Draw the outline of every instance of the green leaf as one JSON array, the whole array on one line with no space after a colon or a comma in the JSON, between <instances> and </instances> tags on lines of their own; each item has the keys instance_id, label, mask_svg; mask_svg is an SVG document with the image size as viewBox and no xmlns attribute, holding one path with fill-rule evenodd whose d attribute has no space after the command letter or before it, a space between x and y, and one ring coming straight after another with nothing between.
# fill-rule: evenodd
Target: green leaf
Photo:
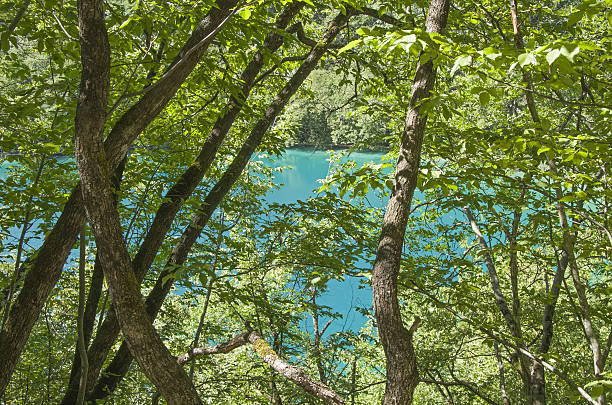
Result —
<instances>
[{"instance_id":1,"label":"green leaf","mask_svg":"<svg viewBox=\"0 0 612 405\"><path fill-rule=\"evenodd\" d=\"M575 24L580 20L581 20L584 15L584 11L580 10L578 10L570 15L567 22L569 26L573 26Z\"/></svg>"},{"instance_id":2,"label":"green leaf","mask_svg":"<svg viewBox=\"0 0 612 405\"><path fill-rule=\"evenodd\" d=\"M537 60L535 56L533 54L529 53L524 53L518 56L518 62L521 67L523 67L529 64L537 65Z\"/></svg>"},{"instance_id":3,"label":"green leaf","mask_svg":"<svg viewBox=\"0 0 612 405\"><path fill-rule=\"evenodd\" d=\"M511 73L515 68L518 64L518 62L514 62L510 67L508 70L508 73Z\"/></svg>"},{"instance_id":4,"label":"green leaf","mask_svg":"<svg viewBox=\"0 0 612 405\"><path fill-rule=\"evenodd\" d=\"M451 70L450 75L453 76L456 71L461 67L467 66L471 64L473 58L469 55L463 55L459 57L458 57L455 62Z\"/></svg>"},{"instance_id":5,"label":"green leaf","mask_svg":"<svg viewBox=\"0 0 612 405\"><path fill-rule=\"evenodd\" d=\"M314 278L309 282L314 285L315 284L319 283L321 281L321 277L316 277Z\"/></svg>"},{"instance_id":6,"label":"green leaf","mask_svg":"<svg viewBox=\"0 0 612 405\"><path fill-rule=\"evenodd\" d=\"M569 62L574 63L574 57L580 52L580 48L581 47L577 46L570 51L566 46L563 46L560 50L560 54L561 54L567 58Z\"/></svg>"},{"instance_id":7,"label":"green leaf","mask_svg":"<svg viewBox=\"0 0 612 405\"><path fill-rule=\"evenodd\" d=\"M603 394L604 390L604 386L602 385L595 385L591 390L591 396L595 398L596 398Z\"/></svg>"},{"instance_id":8,"label":"green leaf","mask_svg":"<svg viewBox=\"0 0 612 405\"><path fill-rule=\"evenodd\" d=\"M246 8L241 10L238 13L242 19L243 18L244 20L248 20L251 16L252 13L250 9Z\"/></svg>"},{"instance_id":9,"label":"green leaf","mask_svg":"<svg viewBox=\"0 0 612 405\"><path fill-rule=\"evenodd\" d=\"M42 148L44 152L49 154L58 153L60 152L60 146L52 143L46 143L42 145Z\"/></svg>"},{"instance_id":10,"label":"green leaf","mask_svg":"<svg viewBox=\"0 0 612 405\"><path fill-rule=\"evenodd\" d=\"M595 380L585 385L585 388L588 388L592 386L599 385L607 386L612 388L612 380Z\"/></svg>"},{"instance_id":11,"label":"green leaf","mask_svg":"<svg viewBox=\"0 0 612 405\"><path fill-rule=\"evenodd\" d=\"M123 29L124 28L132 21L132 17L131 17L127 19L119 26L119 29Z\"/></svg>"},{"instance_id":12,"label":"green leaf","mask_svg":"<svg viewBox=\"0 0 612 405\"><path fill-rule=\"evenodd\" d=\"M537 155L539 155L543 153L551 150L551 148L546 146L543 146L539 148L537 152Z\"/></svg>"},{"instance_id":13,"label":"green leaf","mask_svg":"<svg viewBox=\"0 0 612 405\"><path fill-rule=\"evenodd\" d=\"M503 55L496 49L491 47L488 47L483 50L483 55L487 57L489 59L494 60Z\"/></svg>"},{"instance_id":14,"label":"green leaf","mask_svg":"<svg viewBox=\"0 0 612 405\"><path fill-rule=\"evenodd\" d=\"M551 65L554 63L561 54L561 50L559 49L554 49L548 53L546 57L547 62Z\"/></svg>"},{"instance_id":15,"label":"green leaf","mask_svg":"<svg viewBox=\"0 0 612 405\"><path fill-rule=\"evenodd\" d=\"M416 42L417 38L415 34L410 34L402 37L397 41L399 45L401 45L404 50L408 53L410 50L413 44Z\"/></svg>"},{"instance_id":16,"label":"green leaf","mask_svg":"<svg viewBox=\"0 0 612 405\"><path fill-rule=\"evenodd\" d=\"M585 191L579 190L581 191L576 192L576 197L583 200L587 198L587 193Z\"/></svg>"},{"instance_id":17,"label":"green leaf","mask_svg":"<svg viewBox=\"0 0 612 405\"><path fill-rule=\"evenodd\" d=\"M482 91L479 95L479 100L481 105L484 106L489 103L490 99L490 93L487 91Z\"/></svg>"},{"instance_id":18,"label":"green leaf","mask_svg":"<svg viewBox=\"0 0 612 405\"><path fill-rule=\"evenodd\" d=\"M353 48L362 42L362 39L357 39L350 42L346 45L343 47L339 49L338 54L341 54Z\"/></svg>"},{"instance_id":19,"label":"green leaf","mask_svg":"<svg viewBox=\"0 0 612 405\"><path fill-rule=\"evenodd\" d=\"M527 143L525 139L521 137L518 138L514 140L514 150L518 153L524 153L527 147Z\"/></svg>"},{"instance_id":20,"label":"green leaf","mask_svg":"<svg viewBox=\"0 0 612 405\"><path fill-rule=\"evenodd\" d=\"M570 194L563 197L558 201L563 202L572 202L577 200L578 198L574 195Z\"/></svg>"}]
</instances>

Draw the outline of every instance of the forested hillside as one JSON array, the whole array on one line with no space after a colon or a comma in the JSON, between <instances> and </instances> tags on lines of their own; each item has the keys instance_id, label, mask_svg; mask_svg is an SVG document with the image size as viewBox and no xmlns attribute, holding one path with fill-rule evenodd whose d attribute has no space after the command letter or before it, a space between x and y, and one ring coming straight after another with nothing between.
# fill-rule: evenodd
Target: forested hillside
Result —
<instances>
[{"instance_id":1,"label":"forested hillside","mask_svg":"<svg viewBox=\"0 0 612 405\"><path fill-rule=\"evenodd\" d=\"M0 404L377 404L606 404L612 402L612 215L612 0L465 0L363 1L125 0L5 0L0 11ZM280 203L267 199L278 187L274 162L294 146L345 150L329 154L328 175L307 198ZM323 303L350 280L360 284L369 301L350 310L366 318L362 327L348 327L350 315ZM379 151L374 163L358 164L347 159L352 151Z\"/></svg>"}]
</instances>

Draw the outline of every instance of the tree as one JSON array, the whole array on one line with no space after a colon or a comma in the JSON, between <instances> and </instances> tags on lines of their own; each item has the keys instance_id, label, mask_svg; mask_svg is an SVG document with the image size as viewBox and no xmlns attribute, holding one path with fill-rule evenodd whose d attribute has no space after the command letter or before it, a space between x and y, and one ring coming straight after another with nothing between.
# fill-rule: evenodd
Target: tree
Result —
<instances>
[{"instance_id":1,"label":"tree","mask_svg":"<svg viewBox=\"0 0 612 405\"><path fill-rule=\"evenodd\" d=\"M87 4L83 6L81 22L83 76L80 99L88 99L77 107L77 145L82 148L78 161L90 219L97 239L98 257L110 286L113 299L113 311L127 334L131 353L138 353L140 348L145 350L136 356L170 402L181 402L179 391L191 386L164 348L151 327L140 298L138 278L142 279L182 202L191 193L206 171L243 101L232 96L233 108L219 122L221 128L212 132L210 140L204 147L196 166L186 173L173 191L170 204L162 204L162 210L144 242L143 249L132 265L122 238L119 221L113 206L108 174L123 158L129 144L165 106L194 67L214 37L237 10L234 3L228 3L212 9L208 16L196 29L175 60L157 81L143 90L144 96L117 121L107 137L105 152L101 150L100 138L106 119L105 111L110 64L108 60L109 46L106 39L104 15L99 12L100 5ZM233 162L210 193L200 213L196 215L169 263L169 275L174 274L217 205L243 171L250 157L261 142L268 129L289 99L316 65L345 22L347 15L346 8L333 21L320 42L314 44L301 65L265 111L264 115L254 127ZM58 271L44 272L44 281L39 278L41 272L35 263L26 274L24 285L34 284L32 292L23 289L8 313L7 327L3 331L7 361L14 365L36 314L36 307L41 304L59 275ZM73 192L60 220L44 243L37 257L44 257L47 264L55 257L58 267L65 258L72 243L73 228L83 220L80 210L80 187ZM259 54L245 73L248 80L241 96L246 97L261 67L264 55ZM169 380L184 381L182 388L167 384L169 375L160 368L158 374L153 364L160 360L166 369L174 369L176 374ZM304 4L297 3L287 6L288 12L279 19L282 29ZM31 308L23 309L19 303L26 300L25 293L39 295L39 301L30 302ZM281 38L272 32L269 47L278 47ZM91 372L94 377L102 364L95 360ZM96 79L102 87L91 90L88 84ZM241 14L246 20L252 12L248 9L242 9ZM106 333L106 340L112 342L117 332ZM96 196L103 197L108 205L95 203ZM191 387L191 402L200 402ZM12 370L11 366L5 369L7 382ZM87 118L94 109L98 120ZM81 136L95 136L81 141ZM17 319L21 328L13 327ZM159 299L152 306L162 305ZM114 323L112 317L107 320L110 325ZM162 42L159 47L160 51L166 45ZM113 109L120 104L123 94ZM108 236L112 228L114 237ZM126 285L125 291L118 285Z\"/></svg>"},{"instance_id":2,"label":"tree","mask_svg":"<svg viewBox=\"0 0 612 405\"><path fill-rule=\"evenodd\" d=\"M410 108L406 118L406 124L400 145L398 162L396 166L392 191L383 220L381 236L372 273L373 302L378 329L386 356L387 382L383 404L411 404L414 389L418 383L418 373L412 340L412 336L419 325L421 319L416 318L411 327L406 329L403 323L397 295L397 283L405 231L410 211L411 200L416 189L422 143L427 119L427 115L420 111L419 106L429 96L435 81L433 55L429 55L426 62L417 66L411 95ZM430 2L426 24L426 32L440 33L446 26L450 2L444 0Z\"/></svg>"},{"instance_id":3,"label":"tree","mask_svg":"<svg viewBox=\"0 0 612 405\"><path fill-rule=\"evenodd\" d=\"M88 401L195 403L376 403L606 403L611 385L606 365L610 350L609 201L610 152L609 5L605 1L563 2L535 1L527 8L516 2L332 2L193 2L84 0L75 5L52 1L17 1L0 5L0 115L0 146L5 160L0 170L0 228L3 259L0 268L0 393L6 402L75 403L84 395ZM312 197L292 204L267 204L275 170L262 163L282 154L297 136L311 144L350 143L363 149L389 147L385 161L359 166L332 154L326 181ZM356 308L370 320L361 330L345 330L336 309L320 305L332 282L357 276L363 288L372 288L375 307ZM371 205L374 198L389 199L387 210Z\"/></svg>"}]
</instances>

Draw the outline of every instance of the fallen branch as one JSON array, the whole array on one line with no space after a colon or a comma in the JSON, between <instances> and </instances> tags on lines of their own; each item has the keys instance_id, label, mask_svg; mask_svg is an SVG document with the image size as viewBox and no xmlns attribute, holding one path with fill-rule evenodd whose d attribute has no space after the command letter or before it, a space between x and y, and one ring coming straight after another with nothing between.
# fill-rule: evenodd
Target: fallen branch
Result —
<instances>
[{"instance_id":1,"label":"fallen branch","mask_svg":"<svg viewBox=\"0 0 612 405\"><path fill-rule=\"evenodd\" d=\"M180 364L184 364L196 357L201 355L222 354L228 353L235 349L244 345L249 342L248 337L252 332L244 332L234 337L228 341L217 345L200 347L195 348L177 358L177 362Z\"/></svg>"},{"instance_id":2,"label":"fallen branch","mask_svg":"<svg viewBox=\"0 0 612 405\"><path fill-rule=\"evenodd\" d=\"M251 330L239 334L226 342L211 346L207 346L195 348L177 358L178 364L184 364L199 355L204 355L228 353L237 348L249 343L251 343L257 355L276 372L294 383L315 397L333 405L345 405L345 400L329 387L307 375L303 370L289 363L280 357L261 336L255 330Z\"/></svg>"}]
</instances>

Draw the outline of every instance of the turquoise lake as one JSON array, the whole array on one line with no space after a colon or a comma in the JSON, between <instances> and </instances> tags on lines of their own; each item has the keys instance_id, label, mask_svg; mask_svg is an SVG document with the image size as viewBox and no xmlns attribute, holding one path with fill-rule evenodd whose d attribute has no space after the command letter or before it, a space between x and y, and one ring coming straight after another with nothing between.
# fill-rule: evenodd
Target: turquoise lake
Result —
<instances>
[{"instance_id":1,"label":"turquoise lake","mask_svg":"<svg viewBox=\"0 0 612 405\"><path fill-rule=\"evenodd\" d=\"M315 196L320 184L319 180L325 178L330 170L329 153L324 151L289 149L283 156L272 163L272 167L283 167L290 166L291 168L275 175L275 183L280 184L280 188L268 196L268 202L289 203ZM357 278L348 277L342 282L333 280L328 283L328 290L318 299L317 304L328 306L342 315L344 319L337 319L329 326L327 334L343 330L349 330L358 331L365 323L367 319L354 309L358 307L370 308L372 297L370 288L358 288L360 284ZM379 163L383 154L377 153L353 152L348 159L353 160L359 165L369 162ZM385 202L375 198L368 198L372 205L382 207ZM306 329L310 330L312 326L312 319L306 315L304 320ZM324 319L319 323L324 324L328 320Z\"/></svg>"},{"instance_id":2,"label":"turquoise lake","mask_svg":"<svg viewBox=\"0 0 612 405\"><path fill-rule=\"evenodd\" d=\"M281 172L277 172L274 182L281 187L267 195L266 201L272 203L292 203L298 200L304 200L316 195L316 191L320 185L320 180L325 178L330 171L329 153L325 151L298 149L288 149L282 157L266 163L272 167L289 167ZM342 319L335 320L328 329L327 334L343 330L349 330L358 331L365 323L367 319L354 309L358 307L369 308L372 300L370 287L358 288L360 284L357 278L347 277L343 282L333 280L328 283L328 290L317 300L317 304L328 306L335 312L342 314ZM342 158L342 161L353 160L359 165L368 162L379 163L382 156L380 153L353 152L348 158ZM0 169L0 179L7 178L6 162L2 162ZM304 315L304 327L311 331L312 323L310 316ZM370 203L375 206L382 207L384 202L376 198L369 198ZM16 227L10 230L11 237L18 238L20 232ZM323 325L327 320L323 316L320 321ZM36 248L39 243L33 242L32 247ZM360 267L366 266L363 262Z\"/></svg>"}]
</instances>

